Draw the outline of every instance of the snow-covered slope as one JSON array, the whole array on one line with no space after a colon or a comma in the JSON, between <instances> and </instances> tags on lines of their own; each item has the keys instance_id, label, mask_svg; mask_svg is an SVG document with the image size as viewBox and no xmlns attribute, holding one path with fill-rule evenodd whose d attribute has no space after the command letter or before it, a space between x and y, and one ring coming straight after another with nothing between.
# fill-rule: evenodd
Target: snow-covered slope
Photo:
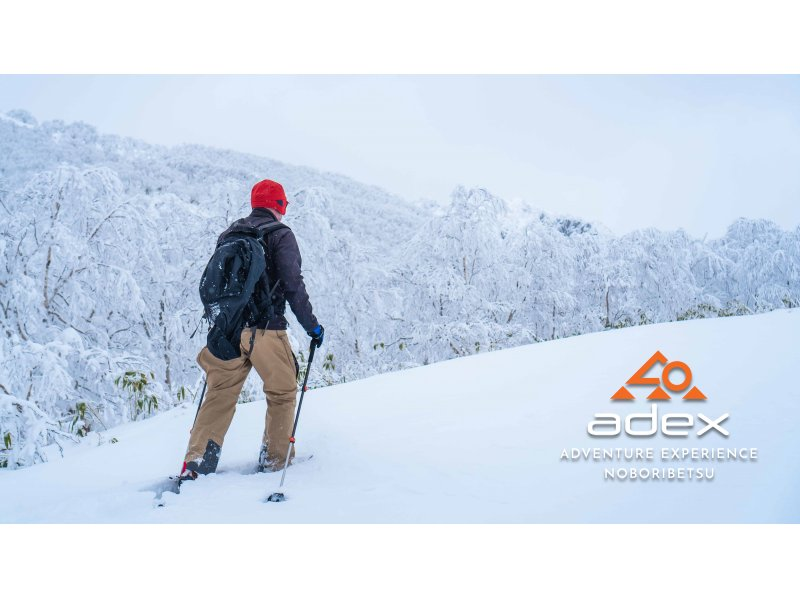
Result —
<instances>
[{"instance_id":1,"label":"snow-covered slope","mask_svg":"<svg viewBox=\"0 0 800 598\"><path fill-rule=\"evenodd\" d=\"M315 457L288 470L286 503L274 504L260 502L278 483L279 473L245 475L256 457L265 406L262 400L239 406L225 444L218 473L185 486L180 495L166 494L166 507L154 508L151 485L177 470L195 411L191 405L104 432L101 446L94 434L60 458L32 468L0 471L0 522L759 522L800 522L800 442L796 430L800 409L800 390L793 382L798 354L795 341L800 335L800 310L791 309L761 315L652 325L604 332L472 356L308 392L298 434L298 452ZM647 412L652 406L643 397L621 406L609 398L655 350L691 366L694 382L708 396L707 401L659 401L660 411L702 412L714 419L727 412L727 438L715 432L689 438L591 439L586 427L597 412ZM604 481L603 464L562 461L562 449L599 447L678 448L758 448L757 462L715 463L713 481ZM710 467L706 464L681 463L673 467Z\"/></svg>"},{"instance_id":2,"label":"snow-covered slope","mask_svg":"<svg viewBox=\"0 0 800 598\"><path fill-rule=\"evenodd\" d=\"M641 230L619 237L595 223L544 214L527 200L509 203L482 188L456 188L445 207L409 201L343 176L236 152L197 146L162 147L98 132L87 123L38 122L28 113L16 110L0 118L0 467L25 467L41 462L47 445L68 444L78 436L149 416L155 405L161 413L199 392L202 383L194 359L204 342L204 329L194 336L201 313L197 284L220 231L249 210L249 191L254 181L271 177L284 183L291 203L285 221L295 231L303 256L303 269L315 313L326 328L325 366L312 372L311 386L334 384L447 359L603 330L658 322L759 312L800 305L800 228L785 230L766 220L737 220L722 239L697 240L680 231ZM147 379L146 399L132 396L116 382L128 372ZM298 354L307 346L307 336L290 317L290 338ZM245 386L244 401L261 397L258 383Z\"/></svg>"}]
</instances>

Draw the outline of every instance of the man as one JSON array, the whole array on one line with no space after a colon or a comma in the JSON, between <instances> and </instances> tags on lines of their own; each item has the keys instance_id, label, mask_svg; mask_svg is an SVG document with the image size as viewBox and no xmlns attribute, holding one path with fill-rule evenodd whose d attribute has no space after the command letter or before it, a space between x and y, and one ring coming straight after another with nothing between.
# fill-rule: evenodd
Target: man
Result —
<instances>
[{"instance_id":1,"label":"man","mask_svg":"<svg viewBox=\"0 0 800 598\"><path fill-rule=\"evenodd\" d=\"M276 289L271 293L274 316L265 321L265 314L253 314L240 335L240 357L228 360L217 359L206 345L196 359L206 374L207 392L191 432L180 480L193 480L200 474L212 473L216 468L225 434L229 428L241 389L252 366L262 380L267 403L265 427L258 469L279 470L284 465L293 423L296 397L298 366L287 337L287 322L284 316L287 300L298 321L319 347L322 343L325 332L313 313L301 272L301 255L294 235L290 228L280 227L267 234L266 241L267 272ZM251 194L252 214L235 222L219 237L218 244L234 226L243 224L262 229L283 218L288 203L282 185L270 180L264 180L253 186ZM255 292L270 294L270 289L257 288Z\"/></svg>"}]
</instances>

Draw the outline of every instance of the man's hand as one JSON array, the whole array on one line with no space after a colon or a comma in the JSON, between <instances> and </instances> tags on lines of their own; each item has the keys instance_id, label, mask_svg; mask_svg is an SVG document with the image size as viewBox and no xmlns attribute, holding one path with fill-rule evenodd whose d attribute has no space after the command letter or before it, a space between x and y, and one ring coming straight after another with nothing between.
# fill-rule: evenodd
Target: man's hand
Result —
<instances>
[{"instance_id":1,"label":"man's hand","mask_svg":"<svg viewBox=\"0 0 800 598\"><path fill-rule=\"evenodd\" d=\"M324 328L319 324L310 332L308 332L309 335L313 340L314 345L318 348L322 345L324 337Z\"/></svg>"}]
</instances>

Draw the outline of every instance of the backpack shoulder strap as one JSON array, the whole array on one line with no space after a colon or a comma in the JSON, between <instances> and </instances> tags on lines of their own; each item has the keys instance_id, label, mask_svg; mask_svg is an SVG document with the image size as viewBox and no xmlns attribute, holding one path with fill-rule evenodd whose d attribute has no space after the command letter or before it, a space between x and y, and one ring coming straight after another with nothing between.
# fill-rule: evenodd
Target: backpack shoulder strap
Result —
<instances>
[{"instance_id":1,"label":"backpack shoulder strap","mask_svg":"<svg viewBox=\"0 0 800 598\"><path fill-rule=\"evenodd\" d=\"M262 238L266 238L267 235L277 230L286 228L286 229L290 228L288 226L282 223L277 221L273 221L266 224L258 228L261 234Z\"/></svg>"},{"instance_id":2,"label":"backpack shoulder strap","mask_svg":"<svg viewBox=\"0 0 800 598\"><path fill-rule=\"evenodd\" d=\"M259 239L260 239L263 248L268 259L271 254L272 244L270 243L268 238L270 233L283 229L289 229L289 227L282 223L277 221L272 221L258 228Z\"/></svg>"}]
</instances>

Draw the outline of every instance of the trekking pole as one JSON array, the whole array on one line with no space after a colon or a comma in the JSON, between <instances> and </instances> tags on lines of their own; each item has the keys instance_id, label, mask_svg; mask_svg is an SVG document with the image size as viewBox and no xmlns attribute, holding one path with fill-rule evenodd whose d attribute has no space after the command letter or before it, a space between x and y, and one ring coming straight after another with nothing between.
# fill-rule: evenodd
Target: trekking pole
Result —
<instances>
[{"instance_id":1,"label":"trekking pole","mask_svg":"<svg viewBox=\"0 0 800 598\"><path fill-rule=\"evenodd\" d=\"M194 420L193 427L196 422L196 420L199 414L200 409L202 405L207 385L207 378L208 377L204 378L204 385L202 390L200 399Z\"/></svg>"},{"instance_id":2,"label":"trekking pole","mask_svg":"<svg viewBox=\"0 0 800 598\"><path fill-rule=\"evenodd\" d=\"M281 478L278 490L270 495L265 502L281 502L285 500L284 494L280 491L283 487L286 474L292 449L295 442L295 435L298 423L304 395L307 389L307 384L311 365L316 347L316 339L311 340L309 358L296 414L291 435L289 439L289 445Z\"/></svg>"}]
</instances>

